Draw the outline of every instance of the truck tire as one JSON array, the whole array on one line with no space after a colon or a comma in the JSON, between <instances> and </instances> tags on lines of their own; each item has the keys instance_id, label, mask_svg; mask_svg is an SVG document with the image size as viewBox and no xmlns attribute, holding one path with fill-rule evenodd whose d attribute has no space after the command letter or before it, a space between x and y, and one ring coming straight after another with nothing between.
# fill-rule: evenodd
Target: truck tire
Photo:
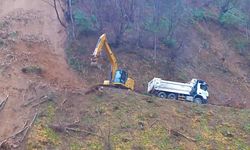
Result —
<instances>
[{"instance_id":1,"label":"truck tire","mask_svg":"<svg viewBox=\"0 0 250 150\"><path fill-rule=\"evenodd\" d=\"M176 100L177 98L176 94L172 93L168 94L167 98L172 100Z\"/></svg>"},{"instance_id":2,"label":"truck tire","mask_svg":"<svg viewBox=\"0 0 250 150\"><path fill-rule=\"evenodd\" d=\"M194 103L198 104L202 104L202 98L198 97L197 97L195 98L194 99Z\"/></svg>"},{"instance_id":3,"label":"truck tire","mask_svg":"<svg viewBox=\"0 0 250 150\"><path fill-rule=\"evenodd\" d=\"M167 96L168 95L164 92L160 92L156 95L161 98L166 98Z\"/></svg>"}]
</instances>

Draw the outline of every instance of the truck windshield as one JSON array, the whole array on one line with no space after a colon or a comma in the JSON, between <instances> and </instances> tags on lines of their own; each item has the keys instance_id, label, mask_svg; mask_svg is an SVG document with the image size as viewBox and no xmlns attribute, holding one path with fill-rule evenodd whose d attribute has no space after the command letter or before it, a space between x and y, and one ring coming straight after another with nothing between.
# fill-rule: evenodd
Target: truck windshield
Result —
<instances>
[{"instance_id":1,"label":"truck windshield","mask_svg":"<svg viewBox=\"0 0 250 150\"><path fill-rule=\"evenodd\" d=\"M206 84L201 84L200 88L205 91L207 91L208 87Z\"/></svg>"}]
</instances>

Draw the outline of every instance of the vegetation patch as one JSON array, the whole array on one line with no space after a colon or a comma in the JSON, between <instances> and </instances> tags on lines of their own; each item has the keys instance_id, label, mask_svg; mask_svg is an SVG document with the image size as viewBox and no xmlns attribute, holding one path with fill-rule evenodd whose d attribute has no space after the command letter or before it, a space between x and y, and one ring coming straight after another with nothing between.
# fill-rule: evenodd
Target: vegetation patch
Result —
<instances>
[{"instance_id":1,"label":"vegetation patch","mask_svg":"<svg viewBox=\"0 0 250 150\"><path fill-rule=\"evenodd\" d=\"M209 10L202 8L194 8L194 10L193 8L191 12L192 14L192 20L193 18L192 22L195 22L206 21L210 19L214 19L215 17L216 16L209 11Z\"/></svg>"},{"instance_id":2,"label":"vegetation patch","mask_svg":"<svg viewBox=\"0 0 250 150\"><path fill-rule=\"evenodd\" d=\"M232 44L240 55L245 56L249 55L250 57L249 50L250 46L250 42L249 40L245 38L237 37L238 38L234 38L231 42Z\"/></svg>"},{"instance_id":3,"label":"vegetation patch","mask_svg":"<svg viewBox=\"0 0 250 150\"><path fill-rule=\"evenodd\" d=\"M24 73L31 74L35 74L39 75L42 74L42 70L43 71L41 67L37 66L28 66L23 68L20 70Z\"/></svg>"},{"instance_id":4,"label":"vegetation patch","mask_svg":"<svg viewBox=\"0 0 250 150\"><path fill-rule=\"evenodd\" d=\"M88 16L87 15L85 12L79 9L78 9L73 12L74 19L78 28L80 34L89 33L95 31L95 27L96 23L97 23L96 18L94 15Z\"/></svg>"},{"instance_id":5,"label":"vegetation patch","mask_svg":"<svg viewBox=\"0 0 250 150\"><path fill-rule=\"evenodd\" d=\"M56 149L60 149L66 145L68 149L76 150L80 149L99 150L108 148L115 149L154 149L158 150L175 149L187 149L191 147L191 149L225 149L230 147L230 149L242 149L244 150L249 148L247 139L249 136L249 122L246 120L248 111L240 110L229 111L218 107L210 108L198 105L177 103L173 101L161 101L154 97L156 102L150 103L145 99L152 99L152 97L143 96L139 94L129 93L125 90L108 88L104 88L102 96L98 96L94 93L89 94L88 97L79 97L79 100L68 101L67 103L73 103L78 105L83 110L78 110L78 108L74 108L75 113L71 114L72 104L64 106L67 115L60 113L61 111L57 110L52 102L48 105L44 114L35 125L28 139L28 143L29 149L44 149L49 148ZM56 132L47 126L59 119L65 121L65 115L70 122L75 119L74 114L79 114L81 114L78 123L69 127L78 129L80 130L65 132ZM82 105L83 100L88 101L88 105ZM77 132L81 130L87 131L88 133ZM67 139L63 144L62 139ZM87 109L84 114L81 112ZM215 115L219 112L222 115ZM244 123L238 120L245 120ZM157 103L157 108L154 104ZM61 124L70 124L64 123Z\"/></svg>"},{"instance_id":6,"label":"vegetation patch","mask_svg":"<svg viewBox=\"0 0 250 150\"><path fill-rule=\"evenodd\" d=\"M234 8L233 8L229 10L224 13L220 16L219 20L222 25L226 27L237 27L241 26L246 25L246 20L247 20L245 15L241 10Z\"/></svg>"},{"instance_id":7,"label":"vegetation patch","mask_svg":"<svg viewBox=\"0 0 250 150\"><path fill-rule=\"evenodd\" d=\"M81 150L82 148L82 144L79 142L74 142L70 144L70 150Z\"/></svg>"},{"instance_id":8,"label":"vegetation patch","mask_svg":"<svg viewBox=\"0 0 250 150\"><path fill-rule=\"evenodd\" d=\"M244 125L244 130L250 134L250 122L249 122Z\"/></svg>"},{"instance_id":9,"label":"vegetation patch","mask_svg":"<svg viewBox=\"0 0 250 150\"><path fill-rule=\"evenodd\" d=\"M48 126L53 120L55 116L55 107L53 103L49 103L44 114L39 119L34 125L34 126L31 132L28 137L27 144L27 148L28 150L39 149L45 149L48 147L56 148L57 147L62 143L60 136L53 130Z\"/></svg>"}]
</instances>

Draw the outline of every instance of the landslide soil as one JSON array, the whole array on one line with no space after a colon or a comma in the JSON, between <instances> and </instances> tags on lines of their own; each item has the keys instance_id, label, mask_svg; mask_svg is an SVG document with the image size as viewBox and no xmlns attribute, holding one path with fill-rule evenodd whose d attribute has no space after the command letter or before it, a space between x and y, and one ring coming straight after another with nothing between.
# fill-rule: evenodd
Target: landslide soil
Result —
<instances>
[{"instance_id":1,"label":"landslide soil","mask_svg":"<svg viewBox=\"0 0 250 150\"><path fill-rule=\"evenodd\" d=\"M63 49L66 35L63 27L59 24L53 7L42 1L38 0L1 0L0 3L0 102L9 96L7 103L0 113L0 141L8 137L21 129L25 122L33 116L36 108L31 105L27 106L27 102L31 102L48 95L52 91L72 91L84 89L84 84L74 72L69 68L65 59L64 48ZM22 69L27 68L26 72Z\"/></svg>"}]
</instances>

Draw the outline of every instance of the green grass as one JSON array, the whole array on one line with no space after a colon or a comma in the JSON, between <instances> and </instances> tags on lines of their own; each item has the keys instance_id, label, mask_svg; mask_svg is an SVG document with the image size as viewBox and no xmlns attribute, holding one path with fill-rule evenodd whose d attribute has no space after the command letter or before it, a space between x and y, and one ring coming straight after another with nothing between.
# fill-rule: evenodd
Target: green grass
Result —
<instances>
[{"instance_id":1,"label":"green grass","mask_svg":"<svg viewBox=\"0 0 250 150\"><path fill-rule=\"evenodd\" d=\"M82 145L78 142L74 142L70 144L70 150L81 150L82 149Z\"/></svg>"},{"instance_id":2,"label":"green grass","mask_svg":"<svg viewBox=\"0 0 250 150\"><path fill-rule=\"evenodd\" d=\"M56 133L48 128L48 124L52 123L56 120L65 120L65 113L58 114L55 103L50 103L46 108L44 117L40 119L43 121L37 123L31 134L33 138L33 148L37 145L44 149L49 147L60 149L66 145L71 150L85 149L93 150L104 149L108 144L114 149L155 149L159 150L176 149L187 149L187 147L193 149L225 149L229 147L233 149L246 150L249 148L247 139L249 134L249 121L241 121L247 118L248 111L226 108L207 106L201 106L188 103L176 103L173 101L159 101L157 106L152 103L147 103L147 97L139 94L127 93L127 90L111 89L104 90L102 96L100 97L93 93L72 102L76 108L69 107L65 106L66 112L69 109L75 109L74 113L78 115L84 110L79 123L79 128L87 130L99 135L89 134L76 134L62 144L62 139L68 139L68 134L64 133ZM196 140L196 142L190 141L182 136L176 135L172 131L177 131ZM72 121L76 119L74 114L70 114L67 119ZM87 105L82 105L82 99L88 101ZM34 141L41 141L39 144ZM155 101L159 100L155 97ZM142 122L143 128L141 126Z\"/></svg>"},{"instance_id":3,"label":"green grass","mask_svg":"<svg viewBox=\"0 0 250 150\"><path fill-rule=\"evenodd\" d=\"M35 123L33 128L29 136L28 137L27 144L27 148L28 150L39 149L46 149L46 147L52 147L55 149L62 143L61 139L58 133L57 133L52 129L49 126L52 122L55 116L55 107L53 103L51 101L47 106L44 113L44 116L40 117L36 123Z\"/></svg>"},{"instance_id":4,"label":"green grass","mask_svg":"<svg viewBox=\"0 0 250 150\"><path fill-rule=\"evenodd\" d=\"M237 139L235 143L236 146L238 150L249 150L250 148L250 146L248 145L240 139Z\"/></svg>"},{"instance_id":5,"label":"green grass","mask_svg":"<svg viewBox=\"0 0 250 150\"><path fill-rule=\"evenodd\" d=\"M249 122L245 124L243 128L246 132L250 134L250 122Z\"/></svg>"},{"instance_id":6,"label":"green grass","mask_svg":"<svg viewBox=\"0 0 250 150\"><path fill-rule=\"evenodd\" d=\"M91 142L87 144L88 149L91 150L103 150L103 145L101 143L97 142Z\"/></svg>"},{"instance_id":7,"label":"green grass","mask_svg":"<svg viewBox=\"0 0 250 150\"><path fill-rule=\"evenodd\" d=\"M199 133L197 134L196 134L195 138L196 142L201 142L203 139L202 135Z\"/></svg>"},{"instance_id":8,"label":"green grass","mask_svg":"<svg viewBox=\"0 0 250 150\"><path fill-rule=\"evenodd\" d=\"M48 127L45 127L44 130L44 134L47 138L49 142L50 140L50 143L57 145L60 143L60 137L59 136L55 131Z\"/></svg>"}]
</instances>

